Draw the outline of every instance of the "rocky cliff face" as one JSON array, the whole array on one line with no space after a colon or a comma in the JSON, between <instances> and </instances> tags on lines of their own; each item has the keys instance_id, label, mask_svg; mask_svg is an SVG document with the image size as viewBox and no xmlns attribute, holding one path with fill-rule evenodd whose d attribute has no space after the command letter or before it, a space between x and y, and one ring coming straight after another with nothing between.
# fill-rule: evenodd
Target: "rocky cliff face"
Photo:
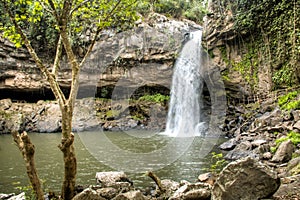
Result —
<instances>
[{"instance_id":1,"label":"rocky cliff face","mask_svg":"<svg viewBox=\"0 0 300 200\"><path fill-rule=\"evenodd\" d=\"M272 77L271 64L263 56L268 57L265 52L258 52L264 54L257 58L257 54L253 53L253 48L249 46L251 36L248 31L240 32L236 31L235 22L237 13L235 7L236 2L229 0L209 2L209 13L205 21L206 25L204 26L203 41L203 45L208 51L213 59L214 63L219 66L219 67L222 72L224 80L227 84L229 90L230 90L239 95L235 95L232 97L243 99L253 95L259 95L268 93L272 88Z\"/></svg>"},{"instance_id":2,"label":"rocky cliff face","mask_svg":"<svg viewBox=\"0 0 300 200\"><path fill-rule=\"evenodd\" d=\"M81 84L79 92L79 96L85 97L88 96L109 97L113 92L120 94L124 95L125 88L132 91L126 93L126 95L131 95L139 90L148 88L161 91L167 91L171 82L172 68L176 58L184 41L185 34L193 30L202 28L197 25L188 21L179 21L171 20L162 15L154 14L143 22L138 22L137 27L131 31L117 33L111 29L103 32L81 73ZM47 83L25 49L15 49L11 43L4 39L0 39L0 88L1 98L11 98L19 100L36 101L40 98L45 99L54 99ZM70 69L62 62L62 71L59 75L59 82L63 89L67 94L70 83ZM118 89L114 92L114 88L117 84Z\"/></svg>"}]
</instances>

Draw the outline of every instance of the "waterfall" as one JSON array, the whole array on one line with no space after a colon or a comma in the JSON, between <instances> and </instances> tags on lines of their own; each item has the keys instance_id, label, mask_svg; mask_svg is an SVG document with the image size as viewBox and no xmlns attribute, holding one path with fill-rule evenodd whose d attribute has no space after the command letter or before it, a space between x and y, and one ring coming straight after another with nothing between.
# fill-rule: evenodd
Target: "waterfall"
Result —
<instances>
[{"instance_id":1,"label":"waterfall","mask_svg":"<svg viewBox=\"0 0 300 200\"><path fill-rule=\"evenodd\" d=\"M202 31L196 31L191 33L190 34L189 39L183 47L174 67L171 90L168 115L167 118L166 130L163 134L173 137L188 137L197 136L201 135L202 130L204 126L204 122L201 122L201 108L202 102L201 97L203 84L201 78L201 58L202 50L201 43Z\"/></svg>"}]
</instances>

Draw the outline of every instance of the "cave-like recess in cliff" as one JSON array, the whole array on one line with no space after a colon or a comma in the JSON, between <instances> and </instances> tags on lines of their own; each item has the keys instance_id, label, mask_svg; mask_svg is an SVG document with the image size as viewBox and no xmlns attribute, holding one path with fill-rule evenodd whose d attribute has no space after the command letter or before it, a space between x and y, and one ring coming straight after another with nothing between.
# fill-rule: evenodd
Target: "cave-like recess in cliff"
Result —
<instances>
[{"instance_id":1,"label":"cave-like recess in cliff","mask_svg":"<svg viewBox=\"0 0 300 200\"><path fill-rule=\"evenodd\" d=\"M15 89L5 88L0 90L0 99L5 99L9 98L14 102L20 102L35 103L41 100L56 100L50 88L36 89ZM110 86L94 88L96 87L81 87L77 97L78 99L90 97L102 98L106 98L110 99L114 90L114 86L112 85ZM134 93L127 95L125 88L123 96L125 98L130 98L137 99L142 96L146 94L150 94L151 95L159 93L165 95L169 95L170 91L169 89L163 86L155 85L148 86L147 84L143 86L135 89ZM67 86L61 89L67 97L70 90Z\"/></svg>"}]
</instances>

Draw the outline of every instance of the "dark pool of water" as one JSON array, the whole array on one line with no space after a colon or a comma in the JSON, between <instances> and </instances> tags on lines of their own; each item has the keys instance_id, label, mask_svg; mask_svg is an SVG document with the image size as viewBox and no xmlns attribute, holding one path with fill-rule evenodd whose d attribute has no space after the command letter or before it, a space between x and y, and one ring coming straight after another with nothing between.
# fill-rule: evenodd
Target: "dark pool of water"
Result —
<instances>
[{"instance_id":1,"label":"dark pool of water","mask_svg":"<svg viewBox=\"0 0 300 200\"><path fill-rule=\"evenodd\" d=\"M216 150L210 147L215 147L225 139L212 138L204 139L200 137L186 140L182 138L173 138L149 132L129 132L125 133L119 132L85 132L76 135L75 145L77 157L78 165L77 184L88 185L95 184L95 172L124 170L137 187L141 187L152 186L152 181L144 175L146 171L154 171L159 177L171 179L178 181L182 180L195 181L198 175L211 165L208 152ZM36 149L36 163L40 179L42 179L45 190L60 191L63 174L63 163L62 154L57 146L60 142L61 136L59 133L53 134L29 133L30 137ZM0 193L4 193L19 192L18 187L29 186L25 166L20 152L17 147L13 142L11 135L0 135Z\"/></svg>"}]
</instances>

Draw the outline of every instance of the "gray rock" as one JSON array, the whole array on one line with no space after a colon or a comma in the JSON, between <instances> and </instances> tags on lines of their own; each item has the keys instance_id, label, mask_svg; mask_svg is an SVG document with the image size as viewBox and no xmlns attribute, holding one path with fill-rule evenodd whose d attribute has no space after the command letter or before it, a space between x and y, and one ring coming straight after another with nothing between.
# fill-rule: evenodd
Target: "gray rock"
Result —
<instances>
[{"instance_id":1,"label":"gray rock","mask_svg":"<svg viewBox=\"0 0 300 200\"><path fill-rule=\"evenodd\" d=\"M267 159L268 160L272 158L272 154L270 152L266 152L264 153L263 153L262 157L263 159Z\"/></svg>"},{"instance_id":2,"label":"gray rock","mask_svg":"<svg viewBox=\"0 0 300 200\"><path fill-rule=\"evenodd\" d=\"M237 142L235 138L233 138L229 140L220 145L219 148L222 150L231 150L235 148L237 144Z\"/></svg>"},{"instance_id":3,"label":"gray rock","mask_svg":"<svg viewBox=\"0 0 300 200\"><path fill-rule=\"evenodd\" d=\"M233 162L229 164L223 169L215 183L212 190L212 200L219 200L256 200L268 197L272 195L278 188L280 184L280 180L277 176L277 173L270 168L266 165L252 158L248 157L243 159Z\"/></svg>"},{"instance_id":4,"label":"gray rock","mask_svg":"<svg viewBox=\"0 0 300 200\"><path fill-rule=\"evenodd\" d=\"M230 160L235 160L247 157L248 156L255 158L259 156L251 150L252 148L252 144L248 141L243 141L234 148L234 149L227 153L225 157L223 158Z\"/></svg>"},{"instance_id":5,"label":"gray rock","mask_svg":"<svg viewBox=\"0 0 300 200\"><path fill-rule=\"evenodd\" d=\"M287 162L292 158L292 154L293 154L295 148L293 143L289 140L282 142L279 146L276 152L271 161L274 162Z\"/></svg>"},{"instance_id":6,"label":"gray rock","mask_svg":"<svg viewBox=\"0 0 300 200\"><path fill-rule=\"evenodd\" d=\"M118 193L118 190L114 188L110 187L105 187L107 188L101 188L96 190L98 194L102 197L106 198L107 199L111 199L115 197Z\"/></svg>"},{"instance_id":7,"label":"gray rock","mask_svg":"<svg viewBox=\"0 0 300 200\"><path fill-rule=\"evenodd\" d=\"M125 173L123 172L109 171L111 172L97 172L95 177L98 184L99 183L100 183L102 187L113 187L117 189L119 189L125 187L129 187L132 185L132 181L130 180L129 179Z\"/></svg>"},{"instance_id":8,"label":"gray rock","mask_svg":"<svg viewBox=\"0 0 300 200\"><path fill-rule=\"evenodd\" d=\"M148 198L143 195L139 190L135 191L131 191L124 193L122 193L115 197L113 200L147 200Z\"/></svg>"},{"instance_id":9,"label":"gray rock","mask_svg":"<svg viewBox=\"0 0 300 200\"><path fill-rule=\"evenodd\" d=\"M40 117L39 117L40 119L36 122L37 132L43 132L48 133L57 132L60 130L61 126L61 113L59 105L56 103L47 103L45 106L44 113L41 113Z\"/></svg>"},{"instance_id":10,"label":"gray rock","mask_svg":"<svg viewBox=\"0 0 300 200\"><path fill-rule=\"evenodd\" d=\"M98 193L90 188L88 188L82 191L82 192L78 194L74 197L73 198L72 200L107 200L105 199L98 194Z\"/></svg>"}]
</instances>

